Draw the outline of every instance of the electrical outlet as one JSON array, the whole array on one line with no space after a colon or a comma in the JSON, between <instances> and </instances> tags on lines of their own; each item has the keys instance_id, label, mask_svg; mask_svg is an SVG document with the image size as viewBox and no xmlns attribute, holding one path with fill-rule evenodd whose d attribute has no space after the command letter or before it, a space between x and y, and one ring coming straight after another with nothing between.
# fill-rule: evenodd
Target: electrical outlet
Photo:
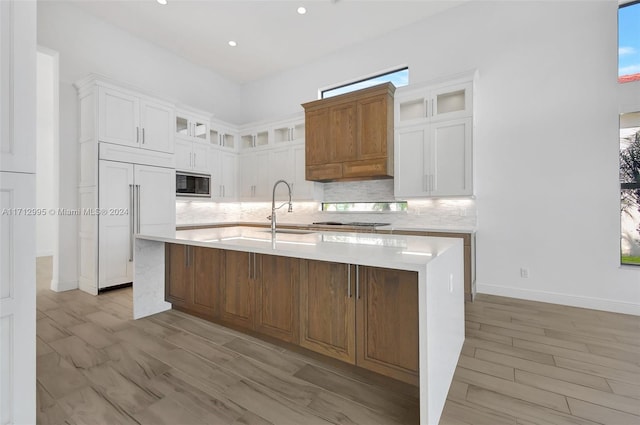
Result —
<instances>
[{"instance_id":1,"label":"electrical outlet","mask_svg":"<svg viewBox=\"0 0 640 425\"><path fill-rule=\"evenodd\" d=\"M529 278L529 269L527 268L520 268L520 274L521 278Z\"/></svg>"}]
</instances>

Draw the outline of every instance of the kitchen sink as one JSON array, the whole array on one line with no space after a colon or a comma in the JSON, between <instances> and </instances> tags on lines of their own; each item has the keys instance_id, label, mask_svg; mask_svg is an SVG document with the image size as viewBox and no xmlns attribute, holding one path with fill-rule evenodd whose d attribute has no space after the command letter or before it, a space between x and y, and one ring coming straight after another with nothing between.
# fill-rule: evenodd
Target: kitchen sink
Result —
<instances>
[{"instance_id":1,"label":"kitchen sink","mask_svg":"<svg viewBox=\"0 0 640 425\"><path fill-rule=\"evenodd\" d=\"M278 229L277 228L276 233L285 234L292 234L303 235L315 233L316 232L303 230L289 229ZM271 233L271 230L264 230L263 232Z\"/></svg>"}]
</instances>

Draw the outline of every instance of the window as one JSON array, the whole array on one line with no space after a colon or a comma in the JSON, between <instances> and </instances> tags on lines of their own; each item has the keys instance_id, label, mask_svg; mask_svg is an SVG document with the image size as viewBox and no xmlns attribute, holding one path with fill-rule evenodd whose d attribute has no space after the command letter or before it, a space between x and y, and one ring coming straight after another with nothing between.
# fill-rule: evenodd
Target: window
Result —
<instances>
[{"instance_id":1,"label":"window","mask_svg":"<svg viewBox=\"0 0 640 425\"><path fill-rule=\"evenodd\" d=\"M621 5L618 12L618 42L619 46L618 55L618 78L620 82L640 81L640 1L634 1Z\"/></svg>"},{"instance_id":2,"label":"window","mask_svg":"<svg viewBox=\"0 0 640 425\"><path fill-rule=\"evenodd\" d=\"M408 207L407 201L399 201L397 202L353 202L349 203L345 202L322 203L321 207L322 211L343 212L406 212Z\"/></svg>"},{"instance_id":3,"label":"window","mask_svg":"<svg viewBox=\"0 0 640 425\"><path fill-rule=\"evenodd\" d=\"M360 80L329 89L322 90L321 95L321 99L323 99L350 92L380 84L387 82L392 82L397 87L406 86L408 83L408 68L404 68Z\"/></svg>"},{"instance_id":4,"label":"window","mask_svg":"<svg viewBox=\"0 0 640 425\"><path fill-rule=\"evenodd\" d=\"M621 114L620 119L620 175L621 197L621 264L629 264L640 265L640 112Z\"/></svg>"}]
</instances>

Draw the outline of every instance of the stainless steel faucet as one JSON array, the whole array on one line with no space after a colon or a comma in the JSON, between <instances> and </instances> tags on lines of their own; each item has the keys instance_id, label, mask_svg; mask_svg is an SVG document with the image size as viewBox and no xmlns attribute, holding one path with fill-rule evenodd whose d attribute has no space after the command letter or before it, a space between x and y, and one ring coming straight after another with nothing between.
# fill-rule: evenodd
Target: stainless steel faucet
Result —
<instances>
[{"instance_id":1,"label":"stainless steel faucet","mask_svg":"<svg viewBox=\"0 0 640 425\"><path fill-rule=\"evenodd\" d=\"M271 220L271 231L274 236L276 232L276 210L288 203L289 207L288 208L288 212L292 212L292 191L290 185L286 181L281 179L276 182L273 187L272 200L272 211L271 215L266 218ZM280 183L284 183L287 186L289 199L287 203L286 201L276 208L275 205L275 196L276 188Z\"/></svg>"}]
</instances>

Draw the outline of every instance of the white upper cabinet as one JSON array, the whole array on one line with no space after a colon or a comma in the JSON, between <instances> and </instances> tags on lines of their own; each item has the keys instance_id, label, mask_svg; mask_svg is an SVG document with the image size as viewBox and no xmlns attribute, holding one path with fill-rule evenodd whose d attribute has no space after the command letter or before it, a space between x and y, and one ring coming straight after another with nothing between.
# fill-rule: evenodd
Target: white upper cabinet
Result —
<instances>
[{"instance_id":1,"label":"white upper cabinet","mask_svg":"<svg viewBox=\"0 0 640 425\"><path fill-rule=\"evenodd\" d=\"M456 84L417 87L407 86L397 90L395 96L395 123L396 127L458 118L472 116L473 106L472 91L473 87L472 82L461 82Z\"/></svg>"},{"instance_id":2,"label":"white upper cabinet","mask_svg":"<svg viewBox=\"0 0 640 425\"><path fill-rule=\"evenodd\" d=\"M240 149L248 149L262 147L267 147L270 143L270 137L268 129L252 129L241 132L240 137Z\"/></svg>"},{"instance_id":3,"label":"white upper cabinet","mask_svg":"<svg viewBox=\"0 0 640 425\"><path fill-rule=\"evenodd\" d=\"M175 117L175 132L178 137L183 139L204 142L209 142L209 118L202 115L183 110L177 110Z\"/></svg>"},{"instance_id":4,"label":"white upper cabinet","mask_svg":"<svg viewBox=\"0 0 640 425\"><path fill-rule=\"evenodd\" d=\"M476 74L469 74L432 84L413 85L399 88L394 99L395 139L394 147L395 159L394 193L397 198L426 197L467 196L473 195L472 145L473 127L473 91Z\"/></svg>"},{"instance_id":5,"label":"white upper cabinet","mask_svg":"<svg viewBox=\"0 0 640 425\"><path fill-rule=\"evenodd\" d=\"M212 199L220 201L230 201L236 199L237 174L237 154L217 147L211 147L210 152L211 180L211 185Z\"/></svg>"},{"instance_id":6,"label":"white upper cabinet","mask_svg":"<svg viewBox=\"0 0 640 425\"><path fill-rule=\"evenodd\" d=\"M211 121L209 129L209 141L212 146L216 146L230 150L236 150L237 144L236 140L237 138L237 132L229 127L219 123Z\"/></svg>"},{"instance_id":7,"label":"white upper cabinet","mask_svg":"<svg viewBox=\"0 0 640 425\"><path fill-rule=\"evenodd\" d=\"M239 156L239 169L240 179L239 196L241 200L252 201L262 201L271 200L270 183L270 152L267 150L251 152L244 153Z\"/></svg>"},{"instance_id":8,"label":"white upper cabinet","mask_svg":"<svg viewBox=\"0 0 640 425\"><path fill-rule=\"evenodd\" d=\"M395 197L456 196L473 195L472 180L472 118L466 118L460 119L400 128L395 131L395 163L396 174L394 181Z\"/></svg>"},{"instance_id":9,"label":"white upper cabinet","mask_svg":"<svg viewBox=\"0 0 640 425\"><path fill-rule=\"evenodd\" d=\"M305 128L304 117L300 117L302 118L280 122L275 124L272 129L273 135L272 139L275 144L278 144L286 142L299 142L304 141L305 135Z\"/></svg>"},{"instance_id":10,"label":"white upper cabinet","mask_svg":"<svg viewBox=\"0 0 640 425\"><path fill-rule=\"evenodd\" d=\"M210 146L204 143L180 139L175 140L175 159L176 169L180 170L201 172L208 174L210 171Z\"/></svg>"},{"instance_id":11,"label":"white upper cabinet","mask_svg":"<svg viewBox=\"0 0 640 425\"><path fill-rule=\"evenodd\" d=\"M134 93L109 87L99 87L99 112L98 135L99 141L163 152L172 153L174 146L173 141L172 122L174 118L173 106L165 103L139 96Z\"/></svg>"}]
</instances>

